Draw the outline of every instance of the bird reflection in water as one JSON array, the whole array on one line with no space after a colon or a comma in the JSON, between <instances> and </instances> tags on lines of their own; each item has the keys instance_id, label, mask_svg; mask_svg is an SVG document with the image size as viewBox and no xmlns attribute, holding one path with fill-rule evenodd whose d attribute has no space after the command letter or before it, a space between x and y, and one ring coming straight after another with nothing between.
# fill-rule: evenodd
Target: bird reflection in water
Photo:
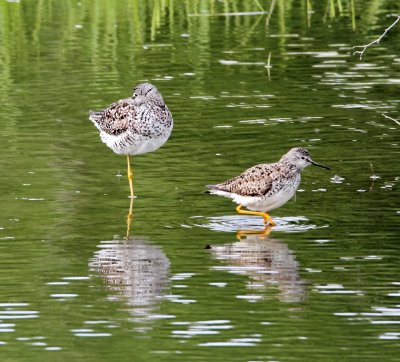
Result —
<instances>
[{"instance_id":1,"label":"bird reflection in water","mask_svg":"<svg viewBox=\"0 0 400 362\"><path fill-rule=\"evenodd\" d=\"M160 247L152 244L142 237L132 237L128 240L122 240L102 241L89 264L91 270L100 274L104 279L110 291L109 300L113 300L124 301L129 306L129 310L132 316L132 321L139 323L144 323L155 318L161 300L169 283L169 276L170 262ZM151 327L144 325L137 329L144 332Z\"/></svg>"},{"instance_id":2,"label":"bird reflection in water","mask_svg":"<svg viewBox=\"0 0 400 362\"><path fill-rule=\"evenodd\" d=\"M270 287L276 287L280 290L279 299L283 302L302 302L305 298L305 292L304 283L299 276L299 266L293 253L284 242L269 236L272 227L267 226L263 231L239 230L236 235L239 241L230 244L214 245L208 246L215 258L226 263L227 267L215 266L213 270L227 270L232 273L245 275L249 277L249 281L247 286L252 292L263 291Z\"/></svg>"}]
</instances>

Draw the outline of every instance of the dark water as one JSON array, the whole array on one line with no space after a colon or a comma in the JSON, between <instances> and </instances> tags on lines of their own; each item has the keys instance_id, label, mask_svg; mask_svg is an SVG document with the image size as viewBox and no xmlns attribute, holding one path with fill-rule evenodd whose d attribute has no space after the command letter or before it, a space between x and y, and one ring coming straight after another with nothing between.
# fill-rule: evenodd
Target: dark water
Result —
<instances>
[{"instance_id":1,"label":"dark water","mask_svg":"<svg viewBox=\"0 0 400 362\"><path fill-rule=\"evenodd\" d=\"M361 61L352 54L352 45L365 44L381 34L400 11L398 1L208 1L7 1L0 3L0 155L0 253L0 353L2 361L277 361L398 360L400 351L399 130L400 43L398 26L377 46L369 48ZM126 175L126 160L104 147L86 114L130 94L135 83L148 80L158 86L174 116L175 127L169 142L157 152L133 158L135 190L134 215L129 240L125 240L129 190ZM230 178L253 164L275 161L292 146L306 146L316 161L331 167L332 171L306 168L297 198L271 214L279 225L271 230L263 230L261 218L237 216L230 200L204 194L204 185Z\"/></svg>"}]
</instances>

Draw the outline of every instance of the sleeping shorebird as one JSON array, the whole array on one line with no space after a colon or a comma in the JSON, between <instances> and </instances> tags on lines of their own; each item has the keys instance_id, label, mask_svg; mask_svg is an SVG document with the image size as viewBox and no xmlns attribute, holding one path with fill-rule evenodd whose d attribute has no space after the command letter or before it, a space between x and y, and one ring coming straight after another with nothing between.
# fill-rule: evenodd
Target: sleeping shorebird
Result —
<instances>
[{"instance_id":1,"label":"sleeping shorebird","mask_svg":"<svg viewBox=\"0 0 400 362\"><path fill-rule=\"evenodd\" d=\"M128 175L130 190L131 202L133 199L133 175L130 163L130 155L136 155L154 151L163 145L168 139L171 133L173 126L173 121L172 116L161 95L153 84L146 83L140 83L135 88L132 97L120 100L113 103L101 111L90 112L89 118L99 130L101 139L104 143L116 153L127 155Z\"/></svg>"},{"instance_id":2,"label":"sleeping shorebird","mask_svg":"<svg viewBox=\"0 0 400 362\"><path fill-rule=\"evenodd\" d=\"M301 181L301 171L306 167L310 165L318 166L329 170L330 168L321 165L313 161L308 151L304 148L291 148L278 162L269 164L259 164L248 169L238 176L218 184L212 185L207 185L208 191L212 194L220 195L230 198L239 205L236 209L238 213L243 214L258 215L264 217L264 223L273 226L277 225L267 213L282 206L293 197ZM249 210L241 210L243 206Z\"/></svg>"}]
</instances>

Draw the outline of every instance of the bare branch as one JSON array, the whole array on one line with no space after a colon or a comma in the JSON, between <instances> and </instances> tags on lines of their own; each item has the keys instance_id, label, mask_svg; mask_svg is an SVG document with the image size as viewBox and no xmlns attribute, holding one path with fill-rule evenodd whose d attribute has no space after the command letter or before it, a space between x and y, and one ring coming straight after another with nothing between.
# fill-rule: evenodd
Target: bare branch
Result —
<instances>
[{"instance_id":1,"label":"bare branch","mask_svg":"<svg viewBox=\"0 0 400 362\"><path fill-rule=\"evenodd\" d=\"M353 49L359 48L363 50L358 50L354 51L353 55L358 54L360 54L360 60L361 60L363 55L367 48L373 45L374 44L379 44L379 43L382 39L390 30L392 28L400 21L400 16L398 16L396 20L387 28L385 30L383 34L378 38L365 45L353 46Z\"/></svg>"},{"instance_id":2,"label":"bare branch","mask_svg":"<svg viewBox=\"0 0 400 362\"><path fill-rule=\"evenodd\" d=\"M254 0L255 2L262 12L265 12L264 8L262 6L259 2L258 0Z\"/></svg>"},{"instance_id":3,"label":"bare branch","mask_svg":"<svg viewBox=\"0 0 400 362\"><path fill-rule=\"evenodd\" d=\"M383 115L384 117L393 121L398 125L400 126L400 121L397 120L389 116L386 116L388 115L382 113L382 117Z\"/></svg>"}]
</instances>

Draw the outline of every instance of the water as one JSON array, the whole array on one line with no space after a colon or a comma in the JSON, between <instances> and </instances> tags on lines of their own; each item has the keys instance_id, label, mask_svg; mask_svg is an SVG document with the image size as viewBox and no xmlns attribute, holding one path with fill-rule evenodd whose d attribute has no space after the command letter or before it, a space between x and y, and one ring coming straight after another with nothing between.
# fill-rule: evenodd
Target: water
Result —
<instances>
[{"instance_id":1,"label":"water","mask_svg":"<svg viewBox=\"0 0 400 362\"><path fill-rule=\"evenodd\" d=\"M352 46L367 43L383 32L400 10L397 1L370 1L360 4L338 2L276 1L271 13L263 14L256 1L197 2L79 1L4 2L0 3L1 28L0 65L1 108L0 177L0 249L2 257L0 272L0 354L3 361L127 360L198 361L303 361L324 360L396 361L400 351L399 206L398 123L382 115L399 120L400 51L397 28L378 46L368 49L362 60L352 55ZM129 189L126 177L126 160L104 147L87 114L129 94L136 83L147 80L157 84L175 119L175 128L169 142L157 152L133 158L135 194L134 215L129 241L125 239ZM257 163L275 161L292 146L307 146L316 162L332 167L332 171L307 167L296 200L271 213L279 227L264 231L261 218L237 216L230 200L204 194L204 185L226 179ZM268 12L271 3L261 4Z\"/></svg>"}]
</instances>

